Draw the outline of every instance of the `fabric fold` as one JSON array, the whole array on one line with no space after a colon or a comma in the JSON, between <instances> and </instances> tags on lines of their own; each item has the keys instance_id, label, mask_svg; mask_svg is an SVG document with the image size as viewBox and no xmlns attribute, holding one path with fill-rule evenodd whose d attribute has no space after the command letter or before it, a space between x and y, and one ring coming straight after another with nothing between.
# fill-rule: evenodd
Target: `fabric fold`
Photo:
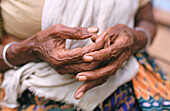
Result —
<instances>
[{"instance_id":1,"label":"fabric fold","mask_svg":"<svg viewBox=\"0 0 170 111\"><path fill-rule=\"evenodd\" d=\"M56 101L65 102L69 104L73 104L84 110L92 110L97 106L116 90L119 86L131 80L135 75L138 71L138 65L135 66L132 64L137 62L135 58L131 57L128 61L124 63L123 67L119 70L118 70L116 74L112 76L102 85L94 88L88 91L80 100L76 100L74 97L74 93L76 90L84 82L79 82L74 79L74 75L69 74L65 75L61 75L59 74L45 62L37 63L29 63L21 67L20 69L16 70L10 70L6 72L5 71L5 75L3 83L1 87L5 89L6 95L4 99L4 102L1 102L2 105L5 105L12 108L17 107L17 98L20 97L23 92L27 89L28 89L36 95L40 97L44 97L47 99L55 100ZM136 70L131 70L132 68Z\"/></svg>"},{"instance_id":2,"label":"fabric fold","mask_svg":"<svg viewBox=\"0 0 170 111\"><path fill-rule=\"evenodd\" d=\"M13 108L18 106L17 100L26 89L28 89L36 95L40 97L44 97L47 99L55 100L56 101L65 102L69 104L73 104L81 109L89 111L93 110L96 107L101 103L109 96L120 86L125 83L131 80L135 75L138 72L139 66L136 59L132 56L129 60L125 62L115 75L111 76L104 84L94 88L88 91L79 101L74 98L74 94L77 89L84 82L79 82L74 79L74 75L71 74L61 75L58 73L45 62L35 63L29 63L21 67L17 70L9 70L4 73L4 80L1 86L5 90L6 94L4 100L0 103L7 106ZM58 23L66 25L72 27L86 27L97 26L100 30L99 34L105 30L105 29L118 23L125 24L129 26L129 27L133 27L134 23L134 19L135 13L138 7L139 1L129 0L130 1L124 0L65 0L46 0L44 6L42 18L42 30L52 26ZM66 48L71 49L78 47L82 47L87 45L91 43L91 39L87 39L83 40L66 40ZM125 9L120 9L120 1L121 1L122 5ZM136 4L132 6L130 7L131 3ZM127 9L131 11L126 12Z\"/></svg>"}]
</instances>

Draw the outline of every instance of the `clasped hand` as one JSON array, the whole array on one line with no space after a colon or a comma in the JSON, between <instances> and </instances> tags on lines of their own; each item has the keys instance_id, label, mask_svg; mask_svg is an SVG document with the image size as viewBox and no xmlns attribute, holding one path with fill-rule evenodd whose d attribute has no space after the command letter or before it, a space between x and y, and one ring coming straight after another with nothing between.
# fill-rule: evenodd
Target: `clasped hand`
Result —
<instances>
[{"instance_id":1,"label":"clasped hand","mask_svg":"<svg viewBox=\"0 0 170 111\"><path fill-rule=\"evenodd\" d=\"M135 30L124 25L119 24L114 26L107 29L100 35L96 35L99 29L94 27L90 28L76 27L72 28L60 24L56 24L56 25L50 28L38 33L33 37L36 44L33 49L36 56L44 60L50 64L53 68L61 74L76 74L76 79L79 81L84 81L84 83L79 87L75 93L75 99L79 99L83 96L85 92L92 88L105 83L109 76L114 75L124 62L129 59L129 58L134 52L134 48L136 39ZM79 40L89 38L90 36L93 42L89 45L82 48L77 48L70 50L65 48L65 39L77 39Z\"/></svg>"}]
</instances>

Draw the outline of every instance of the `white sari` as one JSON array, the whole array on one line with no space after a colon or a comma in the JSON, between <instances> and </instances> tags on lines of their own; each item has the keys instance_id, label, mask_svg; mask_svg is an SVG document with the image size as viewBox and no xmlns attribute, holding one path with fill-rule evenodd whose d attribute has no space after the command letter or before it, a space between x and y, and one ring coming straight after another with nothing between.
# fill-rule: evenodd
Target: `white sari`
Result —
<instances>
[{"instance_id":1,"label":"white sari","mask_svg":"<svg viewBox=\"0 0 170 111\"><path fill-rule=\"evenodd\" d=\"M6 94L4 100L1 104L5 105L8 107L13 108L18 106L17 99L27 89L40 97L43 97L57 101L64 102L75 105L82 109L90 111L92 110L101 103L118 88L118 87L132 79L138 71L139 66L136 59L132 56L129 60L124 63L122 67L118 70L116 74L110 77L104 84L94 88L88 91L79 101L74 98L74 93L76 90L83 82L79 82L74 79L74 75L69 74L65 75L60 75L45 62L37 63L29 63L23 66L17 70L12 69L6 72L5 71L4 80L1 86L5 90ZM139 6L139 0L46 0L44 6L42 20L42 30L52 26L57 23L63 24L67 26L74 27L80 26L83 27L88 27L95 26L100 28L99 34L107 28L119 23L120 24L125 24L130 27L134 27L134 18L137 10ZM67 40L66 44L66 48L71 49L78 47L82 47L91 43L90 38L85 40Z\"/></svg>"}]
</instances>

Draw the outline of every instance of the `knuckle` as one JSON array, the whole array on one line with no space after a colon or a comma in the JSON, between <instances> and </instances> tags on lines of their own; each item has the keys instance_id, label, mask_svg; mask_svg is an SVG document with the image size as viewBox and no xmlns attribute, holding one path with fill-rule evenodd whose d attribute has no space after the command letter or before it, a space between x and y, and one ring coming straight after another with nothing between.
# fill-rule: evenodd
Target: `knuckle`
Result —
<instances>
[{"instance_id":1,"label":"knuckle","mask_svg":"<svg viewBox=\"0 0 170 111\"><path fill-rule=\"evenodd\" d=\"M77 36L81 36L87 34L87 28L80 27L76 27L73 29L73 33Z\"/></svg>"},{"instance_id":2,"label":"knuckle","mask_svg":"<svg viewBox=\"0 0 170 111\"><path fill-rule=\"evenodd\" d=\"M60 28L64 26L65 25L60 24L56 24L52 27L56 28Z\"/></svg>"},{"instance_id":3,"label":"knuckle","mask_svg":"<svg viewBox=\"0 0 170 111\"><path fill-rule=\"evenodd\" d=\"M79 27L74 27L73 29L73 33L77 34L81 32L81 28Z\"/></svg>"},{"instance_id":4,"label":"knuckle","mask_svg":"<svg viewBox=\"0 0 170 111\"><path fill-rule=\"evenodd\" d=\"M64 29L62 28L67 27L61 24L56 24L48 29L51 31L49 32L53 33L57 32L59 30Z\"/></svg>"},{"instance_id":5,"label":"knuckle","mask_svg":"<svg viewBox=\"0 0 170 111\"><path fill-rule=\"evenodd\" d=\"M92 70L97 68L98 66L98 64L96 63L89 63L91 64L88 63L84 66L83 67L84 71Z\"/></svg>"},{"instance_id":6,"label":"knuckle","mask_svg":"<svg viewBox=\"0 0 170 111\"><path fill-rule=\"evenodd\" d=\"M47 59L51 65L53 68L54 66L54 70L55 69L62 67L64 65L64 61L60 61L56 59L55 59L52 57L48 57Z\"/></svg>"}]
</instances>

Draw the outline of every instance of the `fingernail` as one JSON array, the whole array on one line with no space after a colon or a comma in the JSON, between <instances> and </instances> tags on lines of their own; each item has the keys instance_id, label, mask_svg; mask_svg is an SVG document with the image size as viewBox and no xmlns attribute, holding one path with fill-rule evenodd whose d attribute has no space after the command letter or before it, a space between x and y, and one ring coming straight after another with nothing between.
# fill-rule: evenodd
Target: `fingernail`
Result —
<instances>
[{"instance_id":1,"label":"fingernail","mask_svg":"<svg viewBox=\"0 0 170 111\"><path fill-rule=\"evenodd\" d=\"M91 56L85 56L83 57L84 61L89 62L93 61L93 57Z\"/></svg>"},{"instance_id":2,"label":"fingernail","mask_svg":"<svg viewBox=\"0 0 170 111\"><path fill-rule=\"evenodd\" d=\"M79 92L81 93L77 94L76 98L77 96L77 99L79 99L85 94L83 92Z\"/></svg>"},{"instance_id":3,"label":"fingernail","mask_svg":"<svg viewBox=\"0 0 170 111\"><path fill-rule=\"evenodd\" d=\"M88 27L88 32L91 33L97 33L99 30L99 28L95 27L90 27L89 29Z\"/></svg>"},{"instance_id":4,"label":"fingernail","mask_svg":"<svg viewBox=\"0 0 170 111\"><path fill-rule=\"evenodd\" d=\"M86 76L78 76L77 79L79 81L86 81L87 80Z\"/></svg>"}]
</instances>

